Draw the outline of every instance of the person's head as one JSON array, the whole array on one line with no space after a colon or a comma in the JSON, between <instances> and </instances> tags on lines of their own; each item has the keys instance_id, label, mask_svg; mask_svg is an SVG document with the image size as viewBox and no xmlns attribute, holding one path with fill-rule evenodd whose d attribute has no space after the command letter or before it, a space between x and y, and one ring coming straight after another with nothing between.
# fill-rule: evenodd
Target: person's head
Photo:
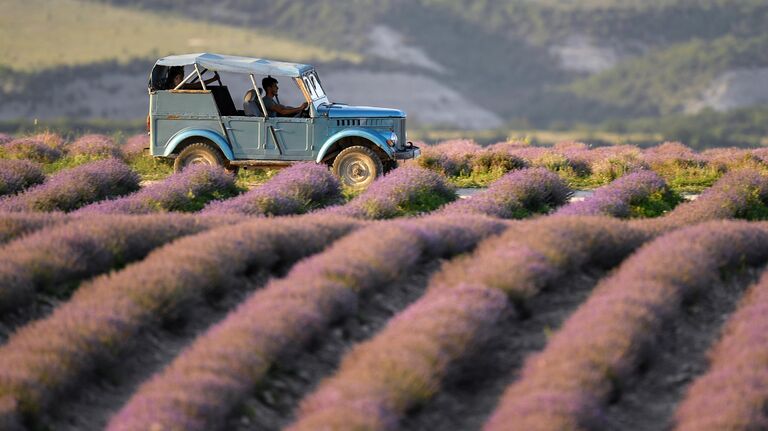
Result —
<instances>
[{"instance_id":1,"label":"person's head","mask_svg":"<svg viewBox=\"0 0 768 431\"><path fill-rule=\"evenodd\" d=\"M274 77L268 76L262 79L262 87L268 96L272 96L277 95L278 91L278 82Z\"/></svg>"},{"instance_id":2,"label":"person's head","mask_svg":"<svg viewBox=\"0 0 768 431\"><path fill-rule=\"evenodd\" d=\"M247 90L244 96L244 102L248 103L252 102L255 98L256 96L256 92L254 89L251 89Z\"/></svg>"},{"instance_id":3,"label":"person's head","mask_svg":"<svg viewBox=\"0 0 768 431\"><path fill-rule=\"evenodd\" d=\"M183 66L174 66L169 69L168 80L169 86L168 84L168 89L172 89L176 87L183 81L184 77L184 70Z\"/></svg>"}]
</instances>

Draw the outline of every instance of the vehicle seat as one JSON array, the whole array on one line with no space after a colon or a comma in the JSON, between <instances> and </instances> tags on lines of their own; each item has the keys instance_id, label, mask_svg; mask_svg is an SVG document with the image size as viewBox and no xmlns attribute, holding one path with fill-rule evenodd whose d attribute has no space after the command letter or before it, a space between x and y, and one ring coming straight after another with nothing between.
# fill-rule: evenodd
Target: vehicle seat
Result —
<instances>
[{"instance_id":1,"label":"vehicle seat","mask_svg":"<svg viewBox=\"0 0 768 431\"><path fill-rule=\"evenodd\" d=\"M237 116L237 110L227 86L209 86L208 88L212 93L221 116Z\"/></svg>"},{"instance_id":2,"label":"vehicle seat","mask_svg":"<svg viewBox=\"0 0 768 431\"><path fill-rule=\"evenodd\" d=\"M256 97L262 97L263 91L260 87L258 90L259 96L254 96L255 92L253 89L249 89L245 94L243 100L243 112L256 112L256 115L250 114L250 116L254 116L263 117L264 115L262 111L260 103ZM248 109L249 105L255 106L255 110L253 109Z\"/></svg>"}]
</instances>

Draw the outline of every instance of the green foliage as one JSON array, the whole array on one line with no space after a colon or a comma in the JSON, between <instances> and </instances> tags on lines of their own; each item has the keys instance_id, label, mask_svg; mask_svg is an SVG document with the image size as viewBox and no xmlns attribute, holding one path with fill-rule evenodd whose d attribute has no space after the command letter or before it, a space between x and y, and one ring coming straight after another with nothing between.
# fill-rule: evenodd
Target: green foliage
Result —
<instances>
[{"instance_id":1,"label":"green foliage","mask_svg":"<svg viewBox=\"0 0 768 431\"><path fill-rule=\"evenodd\" d=\"M623 63L608 71L571 84L568 88L576 95L591 100L599 101L628 112L643 115L665 115L681 111L687 101L694 100L721 74L731 69L763 66L768 65L768 35L746 38L740 38L729 35L710 41L698 39L651 51L647 54Z\"/></svg>"},{"instance_id":2,"label":"green foliage","mask_svg":"<svg viewBox=\"0 0 768 431\"><path fill-rule=\"evenodd\" d=\"M637 202L630 202L631 209L630 214L630 218L646 218L657 217L673 209L684 200L678 192L671 190L662 190L651 194L644 199Z\"/></svg>"},{"instance_id":3,"label":"green foliage","mask_svg":"<svg viewBox=\"0 0 768 431\"><path fill-rule=\"evenodd\" d=\"M403 216L411 216L430 212L456 199L456 194L451 195L436 193L431 190L421 190L414 195L412 199L409 200L402 205L398 207L398 212Z\"/></svg>"},{"instance_id":4,"label":"green foliage","mask_svg":"<svg viewBox=\"0 0 768 431\"><path fill-rule=\"evenodd\" d=\"M157 158L147 155L143 155L129 160L129 166L136 172L137 172L144 181L152 181L161 180L172 174L173 170L172 162L164 159Z\"/></svg>"}]
</instances>

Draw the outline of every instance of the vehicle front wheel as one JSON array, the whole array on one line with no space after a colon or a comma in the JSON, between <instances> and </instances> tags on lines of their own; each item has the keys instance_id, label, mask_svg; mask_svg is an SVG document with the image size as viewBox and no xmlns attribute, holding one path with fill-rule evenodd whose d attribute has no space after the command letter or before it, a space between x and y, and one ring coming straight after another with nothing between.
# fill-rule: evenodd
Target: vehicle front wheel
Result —
<instances>
[{"instance_id":1,"label":"vehicle front wheel","mask_svg":"<svg viewBox=\"0 0 768 431\"><path fill-rule=\"evenodd\" d=\"M340 180L343 185L355 189L361 189L365 188L369 185L379 176L383 173L383 166L382 162L376 153L370 149L362 146L352 146L341 151L334 160L332 168L333 172Z\"/></svg>"},{"instance_id":2,"label":"vehicle front wheel","mask_svg":"<svg viewBox=\"0 0 768 431\"><path fill-rule=\"evenodd\" d=\"M196 142L184 148L179 154L174 161L174 172L180 172L189 165L200 164L216 166L220 166L230 171L226 159L216 147L206 142Z\"/></svg>"}]
</instances>

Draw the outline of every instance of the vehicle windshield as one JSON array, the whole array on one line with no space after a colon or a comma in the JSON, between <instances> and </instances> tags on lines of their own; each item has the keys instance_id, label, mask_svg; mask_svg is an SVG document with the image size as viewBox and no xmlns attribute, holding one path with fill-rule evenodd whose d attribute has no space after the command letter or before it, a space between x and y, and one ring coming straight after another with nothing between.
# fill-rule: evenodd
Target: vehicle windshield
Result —
<instances>
[{"instance_id":1,"label":"vehicle windshield","mask_svg":"<svg viewBox=\"0 0 768 431\"><path fill-rule=\"evenodd\" d=\"M320 101L320 100L327 101L327 97L319 79L316 72L314 70L303 75L302 79L308 91L313 102Z\"/></svg>"}]
</instances>

